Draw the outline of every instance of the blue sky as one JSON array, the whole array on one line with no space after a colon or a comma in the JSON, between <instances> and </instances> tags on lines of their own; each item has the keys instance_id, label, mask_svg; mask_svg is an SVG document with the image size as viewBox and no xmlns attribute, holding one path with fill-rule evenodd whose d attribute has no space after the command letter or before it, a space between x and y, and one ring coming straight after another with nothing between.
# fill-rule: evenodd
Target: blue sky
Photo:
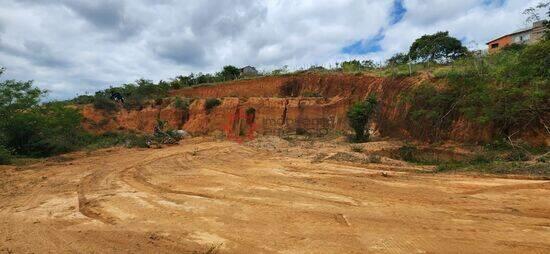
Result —
<instances>
[{"instance_id":1,"label":"blue sky","mask_svg":"<svg viewBox=\"0 0 550 254\"><path fill-rule=\"evenodd\" d=\"M371 59L379 63L396 53L406 51L416 37L439 31L448 31L471 48L483 48L488 40L526 26L523 10L542 0L300 0L224 0L187 1L169 0L156 1L144 0L3 0L0 10L0 65L7 68L4 79L34 80L36 85L50 91L49 99L64 99L145 77L155 81L193 72L213 72L228 64L239 66L252 65L267 71L286 65L291 69L307 68L312 65L334 66L335 62L353 59Z\"/></svg>"}]
</instances>

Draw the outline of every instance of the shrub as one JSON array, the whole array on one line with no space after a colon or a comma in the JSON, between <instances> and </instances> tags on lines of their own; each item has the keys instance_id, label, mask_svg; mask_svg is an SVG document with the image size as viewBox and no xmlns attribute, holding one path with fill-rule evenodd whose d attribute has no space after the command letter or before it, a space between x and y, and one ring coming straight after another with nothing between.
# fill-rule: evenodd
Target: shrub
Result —
<instances>
[{"instance_id":1,"label":"shrub","mask_svg":"<svg viewBox=\"0 0 550 254\"><path fill-rule=\"evenodd\" d=\"M353 152L362 153L364 151L364 147L361 145L351 145L350 148Z\"/></svg>"},{"instance_id":2,"label":"shrub","mask_svg":"<svg viewBox=\"0 0 550 254\"><path fill-rule=\"evenodd\" d=\"M380 163L381 161L381 157L378 155L372 154L368 156L368 161L371 163Z\"/></svg>"},{"instance_id":3,"label":"shrub","mask_svg":"<svg viewBox=\"0 0 550 254\"><path fill-rule=\"evenodd\" d=\"M398 152L401 159L406 161L413 162L417 161L415 157L415 155L418 149L417 148L417 147L412 145L406 144L398 149Z\"/></svg>"},{"instance_id":4,"label":"shrub","mask_svg":"<svg viewBox=\"0 0 550 254\"><path fill-rule=\"evenodd\" d=\"M147 136L131 133L107 132L99 135L92 135L90 134L86 136L86 148L90 150L105 148L116 146L123 146L131 148L134 147L147 148Z\"/></svg>"},{"instance_id":5,"label":"shrub","mask_svg":"<svg viewBox=\"0 0 550 254\"><path fill-rule=\"evenodd\" d=\"M249 115L254 115L256 111L254 108L250 107L246 110L246 114Z\"/></svg>"},{"instance_id":6,"label":"shrub","mask_svg":"<svg viewBox=\"0 0 550 254\"><path fill-rule=\"evenodd\" d=\"M309 134L307 130L304 128L299 127L297 128L296 129L296 134L299 135L307 135Z\"/></svg>"},{"instance_id":7,"label":"shrub","mask_svg":"<svg viewBox=\"0 0 550 254\"><path fill-rule=\"evenodd\" d=\"M1 145L0 146L0 165L6 165L11 163L12 159L12 155L8 149Z\"/></svg>"},{"instance_id":8,"label":"shrub","mask_svg":"<svg viewBox=\"0 0 550 254\"><path fill-rule=\"evenodd\" d=\"M355 141L357 142L368 141L369 138L368 125L371 115L374 113L377 102L375 95L371 95L365 101L356 103L348 110L347 115L349 123L355 132Z\"/></svg>"},{"instance_id":9,"label":"shrub","mask_svg":"<svg viewBox=\"0 0 550 254\"><path fill-rule=\"evenodd\" d=\"M511 161L527 161L529 160L529 156L526 151L519 149L514 149L506 156L506 160Z\"/></svg>"},{"instance_id":10,"label":"shrub","mask_svg":"<svg viewBox=\"0 0 550 254\"><path fill-rule=\"evenodd\" d=\"M78 104L89 104L94 103L95 99L95 97L90 95L81 95L77 97L73 99L72 98L72 102Z\"/></svg>"},{"instance_id":11,"label":"shrub","mask_svg":"<svg viewBox=\"0 0 550 254\"><path fill-rule=\"evenodd\" d=\"M110 98L102 97L104 96L99 96L94 99L93 105L95 109L103 110L108 112L112 112L117 110L117 106L115 102L113 102Z\"/></svg>"},{"instance_id":12,"label":"shrub","mask_svg":"<svg viewBox=\"0 0 550 254\"><path fill-rule=\"evenodd\" d=\"M212 109L220 105L221 105L221 101L219 99L215 98L210 98L206 100L205 105L205 111L206 109L207 113L210 113Z\"/></svg>"}]
</instances>

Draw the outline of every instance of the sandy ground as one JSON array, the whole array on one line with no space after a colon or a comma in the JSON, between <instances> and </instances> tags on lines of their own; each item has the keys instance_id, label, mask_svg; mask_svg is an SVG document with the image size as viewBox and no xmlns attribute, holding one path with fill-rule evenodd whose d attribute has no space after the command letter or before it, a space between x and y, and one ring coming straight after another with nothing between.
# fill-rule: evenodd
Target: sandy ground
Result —
<instances>
[{"instance_id":1,"label":"sandy ground","mask_svg":"<svg viewBox=\"0 0 550 254\"><path fill-rule=\"evenodd\" d=\"M550 185L548 181L518 180L441 174L435 175L415 172L404 166L383 160L383 164L356 164L325 160L314 160L310 154L288 156L284 150L237 144L233 142L193 139L176 146L160 149L112 149L95 152L89 155L75 154L73 161L45 162L17 169L4 167L0 172L0 253L205 253L210 249L218 253L550 253ZM381 171L389 171L389 175L383 176Z\"/></svg>"}]
</instances>

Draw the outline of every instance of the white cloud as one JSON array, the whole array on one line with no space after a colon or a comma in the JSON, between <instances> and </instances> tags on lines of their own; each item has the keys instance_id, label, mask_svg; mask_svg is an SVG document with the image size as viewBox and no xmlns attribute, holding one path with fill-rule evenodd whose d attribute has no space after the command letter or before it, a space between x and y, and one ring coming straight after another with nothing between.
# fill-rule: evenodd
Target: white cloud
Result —
<instances>
[{"instance_id":1,"label":"white cloud","mask_svg":"<svg viewBox=\"0 0 550 254\"><path fill-rule=\"evenodd\" d=\"M474 0L451 1L445 0L404 0L406 13L400 22L390 26L393 0L306 0L302 1L284 0L250 1L244 0L211 1L141 0L99 0L95 1L73 0L3 0L0 9L0 65L8 69L5 77L25 80L32 79L41 87L51 90L51 98L69 98L78 93L90 92L143 77L158 80L192 72L213 72L228 64L240 66L251 64L263 69L271 69L285 65L296 68L322 64L326 65L350 58L371 58L381 60L394 53L406 50L412 41L421 35L447 29L453 35L468 42L477 42L480 48L486 40L523 26L524 17L520 14L524 8L535 4L538 0L509 0L500 5L500 1ZM385 37L380 43L382 51L359 56L352 56L341 53L344 47L377 35L381 30Z\"/></svg>"}]
</instances>

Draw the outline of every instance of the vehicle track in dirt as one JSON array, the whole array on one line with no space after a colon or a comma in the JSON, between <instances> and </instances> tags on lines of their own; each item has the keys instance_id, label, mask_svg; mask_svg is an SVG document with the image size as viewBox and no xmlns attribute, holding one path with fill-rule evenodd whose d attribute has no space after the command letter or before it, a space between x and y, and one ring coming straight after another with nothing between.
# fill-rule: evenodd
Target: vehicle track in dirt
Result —
<instances>
[{"instance_id":1,"label":"vehicle track in dirt","mask_svg":"<svg viewBox=\"0 0 550 254\"><path fill-rule=\"evenodd\" d=\"M193 139L165 149L115 149L86 156L75 155L75 159L69 162L31 166L26 170L4 169L2 173L8 193L3 193L0 202L0 252L26 253L31 252L133 253L138 252L199 253L218 245L220 253L333 253L546 253L550 252L550 185L548 181L478 178L462 175L435 175L415 173L403 167L405 171L391 171L383 177L380 169L387 171L390 165L371 164L359 165L329 161L312 163L312 158L288 156L280 153L256 149L230 142Z\"/></svg>"}]
</instances>

